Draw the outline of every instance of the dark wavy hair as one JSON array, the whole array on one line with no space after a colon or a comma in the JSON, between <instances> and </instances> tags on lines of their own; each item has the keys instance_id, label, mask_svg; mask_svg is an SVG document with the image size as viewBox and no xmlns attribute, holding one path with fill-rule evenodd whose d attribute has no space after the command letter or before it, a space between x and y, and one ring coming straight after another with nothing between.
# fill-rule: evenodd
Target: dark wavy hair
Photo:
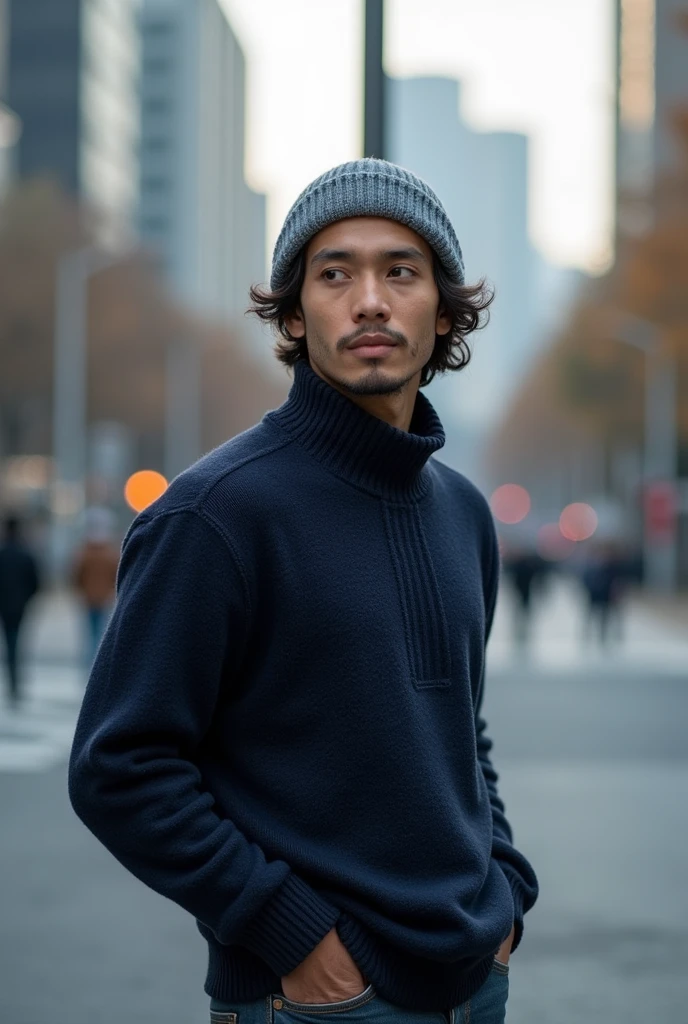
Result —
<instances>
[{"instance_id":1,"label":"dark wavy hair","mask_svg":"<svg viewBox=\"0 0 688 1024\"><path fill-rule=\"evenodd\" d=\"M452 318L452 327L446 335L437 335L432 355L422 371L420 386L428 385L436 374L464 368L470 362L471 352L466 339L473 332L486 326L489 319L489 308L494 298L494 290L488 286L484 277L477 285L460 285L451 279L433 251L433 274L439 293L440 305ZM286 318L300 310L300 297L305 275L305 248L294 259L282 286L273 291L261 286L253 286L250 290L251 305L247 311L273 327L279 336L275 348L276 357L290 368L300 361L308 359L306 338L293 338L286 325Z\"/></svg>"}]
</instances>

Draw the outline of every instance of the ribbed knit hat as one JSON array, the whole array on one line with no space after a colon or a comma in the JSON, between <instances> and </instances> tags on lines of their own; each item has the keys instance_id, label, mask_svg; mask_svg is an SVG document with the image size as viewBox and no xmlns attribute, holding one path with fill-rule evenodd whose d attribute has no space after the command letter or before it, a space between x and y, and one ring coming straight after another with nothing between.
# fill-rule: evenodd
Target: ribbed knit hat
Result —
<instances>
[{"instance_id":1,"label":"ribbed knit hat","mask_svg":"<svg viewBox=\"0 0 688 1024\"><path fill-rule=\"evenodd\" d=\"M270 284L273 291L282 284L292 262L304 245L323 228L337 221L358 216L375 216L390 219L408 226L427 241L450 276L459 283L464 283L465 276L461 248L452 225L438 197L426 183L407 170L387 161L374 158L364 158L337 166L314 180L299 196L288 213L274 249Z\"/></svg>"}]
</instances>

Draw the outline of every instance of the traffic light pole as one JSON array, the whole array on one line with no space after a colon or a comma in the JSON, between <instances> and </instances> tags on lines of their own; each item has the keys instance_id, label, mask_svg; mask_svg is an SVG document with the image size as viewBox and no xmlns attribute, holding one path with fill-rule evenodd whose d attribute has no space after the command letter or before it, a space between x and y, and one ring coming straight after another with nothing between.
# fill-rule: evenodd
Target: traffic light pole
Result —
<instances>
[{"instance_id":1,"label":"traffic light pole","mask_svg":"<svg viewBox=\"0 0 688 1024\"><path fill-rule=\"evenodd\" d=\"M643 464L644 529L643 556L645 583L650 589L671 593L676 587L677 565L676 510L676 487L678 456L677 413L677 381L675 359L661 345L653 326L640 318L627 316L615 333L617 339L643 352L645 359L644 455ZM667 507L664 516L667 521L660 530L651 521L649 507L653 494L655 502Z\"/></svg>"},{"instance_id":2,"label":"traffic light pole","mask_svg":"<svg viewBox=\"0 0 688 1024\"><path fill-rule=\"evenodd\" d=\"M364 109L364 155L385 158L385 77L383 67L383 42L384 0L366 0L365 12Z\"/></svg>"}]
</instances>

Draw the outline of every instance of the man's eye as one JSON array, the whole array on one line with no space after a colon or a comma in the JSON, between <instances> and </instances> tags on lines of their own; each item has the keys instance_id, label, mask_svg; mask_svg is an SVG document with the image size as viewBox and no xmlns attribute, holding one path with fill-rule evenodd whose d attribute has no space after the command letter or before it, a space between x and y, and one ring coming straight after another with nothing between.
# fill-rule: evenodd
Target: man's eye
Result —
<instances>
[{"instance_id":1,"label":"man's eye","mask_svg":"<svg viewBox=\"0 0 688 1024\"><path fill-rule=\"evenodd\" d=\"M342 270L334 269L328 269L323 272L323 276L326 280L331 281L335 281L342 280L345 275ZM341 275L343 276L336 276Z\"/></svg>"},{"instance_id":2,"label":"man's eye","mask_svg":"<svg viewBox=\"0 0 688 1024\"><path fill-rule=\"evenodd\" d=\"M415 271L408 267L399 266L397 267L393 267L389 272L391 276L398 277L410 277L415 276Z\"/></svg>"}]
</instances>

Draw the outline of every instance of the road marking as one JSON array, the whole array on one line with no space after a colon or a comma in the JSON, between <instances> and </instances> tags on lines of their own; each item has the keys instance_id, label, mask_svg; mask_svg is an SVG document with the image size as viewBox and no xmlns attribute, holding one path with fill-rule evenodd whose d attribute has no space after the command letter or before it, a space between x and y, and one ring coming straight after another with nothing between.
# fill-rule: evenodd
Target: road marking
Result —
<instances>
[{"instance_id":1,"label":"road marking","mask_svg":"<svg viewBox=\"0 0 688 1024\"><path fill-rule=\"evenodd\" d=\"M32 665L26 671L24 698L20 708L14 711L0 704L0 773L21 773L46 771L68 759L85 683L85 673L76 668L67 666Z\"/></svg>"}]
</instances>

